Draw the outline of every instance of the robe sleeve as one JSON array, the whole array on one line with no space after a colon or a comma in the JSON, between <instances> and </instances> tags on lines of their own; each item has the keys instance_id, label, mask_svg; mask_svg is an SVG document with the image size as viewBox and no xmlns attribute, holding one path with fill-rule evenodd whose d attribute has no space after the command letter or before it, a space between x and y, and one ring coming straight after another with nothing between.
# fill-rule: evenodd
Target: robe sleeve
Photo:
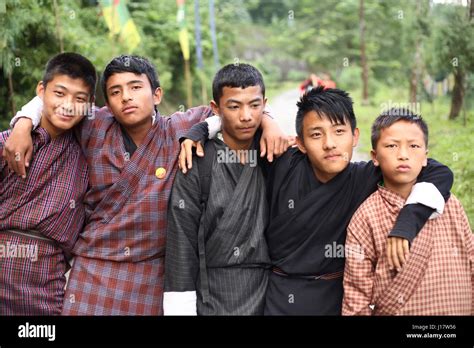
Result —
<instances>
[{"instance_id":1,"label":"robe sleeve","mask_svg":"<svg viewBox=\"0 0 474 348\"><path fill-rule=\"evenodd\" d=\"M8 137L11 132L12 131L8 130L6 131L0 132L0 180L3 179L2 176L2 174L6 166L6 162L2 154L4 146L4 144Z\"/></svg>"},{"instance_id":2,"label":"robe sleeve","mask_svg":"<svg viewBox=\"0 0 474 348\"><path fill-rule=\"evenodd\" d=\"M91 115L84 117L84 119L74 127L74 133L84 153L87 153L87 149L93 132L104 128L100 123L104 123L105 119L114 117L111 111L105 106L100 109L94 106L93 110Z\"/></svg>"},{"instance_id":3,"label":"robe sleeve","mask_svg":"<svg viewBox=\"0 0 474 348\"><path fill-rule=\"evenodd\" d=\"M342 308L342 315L372 315L371 303L375 276L376 253L374 247L373 232L365 215L360 208L353 216L347 230L347 236L345 245L346 251L346 258L343 285L344 283L344 294Z\"/></svg>"},{"instance_id":4,"label":"robe sleeve","mask_svg":"<svg viewBox=\"0 0 474 348\"><path fill-rule=\"evenodd\" d=\"M193 169L186 174L178 171L175 179L170 198L168 210L168 219L167 240L165 262L165 278L164 315L183 315L196 314L196 284L199 271L198 242L198 234L202 212L201 201L201 191L199 179L198 164L194 157L193 162Z\"/></svg>"},{"instance_id":5,"label":"robe sleeve","mask_svg":"<svg viewBox=\"0 0 474 348\"><path fill-rule=\"evenodd\" d=\"M428 164L421 172L417 179L417 183L431 183L431 190L424 190L427 197L431 196L436 197L439 193L444 199L444 203L442 199L434 200L435 199L427 200L422 194L418 197L411 196L407 199L407 203L400 212L394 227L388 236L393 236L406 238L411 244L426 222L432 215L434 211L442 211L444 204L450 196L450 192L453 182L453 173L448 167L432 159L428 159ZM441 208L439 206L441 200Z\"/></svg>"},{"instance_id":6,"label":"robe sleeve","mask_svg":"<svg viewBox=\"0 0 474 348\"><path fill-rule=\"evenodd\" d=\"M212 109L207 106L198 106L200 107L191 108L184 112L176 112L170 116L172 125L174 127L176 134L176 138L179 139L186 136L186 135L193 125L206 120L209 117L213 115Z\"/></svg>"}]
</instances>

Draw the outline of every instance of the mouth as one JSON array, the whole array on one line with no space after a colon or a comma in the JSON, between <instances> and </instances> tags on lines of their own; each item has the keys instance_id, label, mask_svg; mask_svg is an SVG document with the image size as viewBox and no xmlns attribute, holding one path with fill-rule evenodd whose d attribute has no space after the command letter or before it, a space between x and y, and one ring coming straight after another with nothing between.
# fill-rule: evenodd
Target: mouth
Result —
<instances>
[{"instance_id":1,"label":"mouth","mask_svg":"<svg viewBox=\"0 0 474 348\"><path fill-rule=\"evenodd\" d=\"M128 106L122 109L122 113L127 114L134 112L137 108L136 106Z\"/></svg>"},{"instance_id":2,"label":"mouth","mask_svg":"<svg viewBox=\"0 0 474 348\"><path fill-rule=\"evenodd\" d=\"M242 127L238 128L239 131L244 133L248 133L253 131L255 127L251 126L252 127Z\"/></svg>"},{"instance_id":3,"label":"mouth","mask_svg":"<svg viewBox=\"0 0 474 348\"><path fill-rule=\"evenodd\" d=\"M396 167L396 170L400 172L407 172L411 170L411 167L408 165L400 165Z\"/></svg>"},{"instance_id":4,"label":"mouth","mask_svg":"<svg viewBox=\"0 0 474 348\"><path fill-rule=\"evenodd\" d=\"M75 116L75 115L61 113L55 112L56 117L57 117L63 120L68 121L72 120Z\"/></svg>"},{"instance_id":5,"label":"mouth","mask_svg":"<svg viewBox=\"0 0 474 348\"><path fill-rule=\"evenodd\" d=\"M324 159L332 161L340 159L343 156L340 154L330 154L326 156L325 155Z\"/></svg>"}]
</instances>

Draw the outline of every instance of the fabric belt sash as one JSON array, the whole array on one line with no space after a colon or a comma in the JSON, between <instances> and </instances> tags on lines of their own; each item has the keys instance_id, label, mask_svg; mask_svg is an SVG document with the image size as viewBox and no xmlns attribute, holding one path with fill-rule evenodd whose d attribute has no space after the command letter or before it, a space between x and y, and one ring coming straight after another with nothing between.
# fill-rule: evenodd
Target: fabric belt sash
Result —
<instances>
[{"instance_id":1,"label":"fabric belt sash","mask_svg":"<svg viewBox=\"0 0 474 348\"><path fill-rule=\"evenodd\" d=\"M26 237L31 239L40 240L46 242L55 246L58 247L58 245L56 241L41 234L40 232L32 230L24 230L10 229L8 230L0 230L0 233L7 233L21 236Z\"/></svg>"},{"instance_id":2,"label":"fabric belt sash","mask_svg":"<svg viewBox=\"0 0 474 348\"><path fill-rule=\"evenodd\" d=\"M290 275L284 272L284 271L277 267L273 267L272 272L280 276L285 277L297 279L316 280L327 280L336 279L342 277L344 273L344 269L333 273L328 273L320 275Z\"/></svg>"}]
</instances>

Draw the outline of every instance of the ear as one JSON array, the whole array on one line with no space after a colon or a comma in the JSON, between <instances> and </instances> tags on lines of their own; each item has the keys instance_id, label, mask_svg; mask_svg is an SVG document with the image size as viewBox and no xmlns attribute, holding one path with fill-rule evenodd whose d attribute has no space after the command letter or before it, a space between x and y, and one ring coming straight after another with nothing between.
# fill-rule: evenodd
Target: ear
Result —
<instances>
[{"instance_id":1,"label":"ear","mask_svg":"<svg viewBox=\"0 0 474 348\"><path fill-rule=\"evenodd\" d=\"M218 104L213 100L210 101L210 106L214 114L220 116L220 110Z\"/></svg>"},{"instance_id":2,"label":"ear","mask_svg":"<svg viewBox=\"0 0 474 348\"><path fill-rule=\"evenodd\" d=\"M163 89L162 91L161 87L157 87L159 88L156 88L153 94L154 104L155 106L160 105L163 94Z\"/></svg>"},{"instance_id":3,"label":"ear","mask_svg":"<svg viewBox=\"0 0 474 348\"><path fill-rule=\"evenodd\" d=\"M298 148L302 153L306 154L307 152L306 148L305 148L303 140L298 136L296 136L296 143L298 147Z\"/></svg>"},{"instance_id":4,"label":"ear","mask_svg":"<svg viewBox=\"0 0 474 348\"><path fill-rule=\"evenodd\" d=\"M352 147L356 147L358 144L360 133L359 129L357 128L355 128L353 134L353 142Z\"/></svg>"},{"instance_id":5,"label":"ear","mask_svg":"<svg viewBox=\"0 0 474 348\"><path fill-rule=\"evenodd\" d=\"M42 100L44 97L45 87L43 81L39 81L36 88L36 92L37 96L39 96Z\"/></svg>"},{"instance_id":6,"label":"ear","mask_svg":"<svg viewBox=\"0 0 474 348\"><path fill-rule=\"evenodd\" d=\"M428 154L429 150L427 149L426 149L425 156L423 163L423 165L421 166L425 167L427 166Z\"/></svg>"},{"instance_id":7,"label":"ear","mask_svg":"<svg viewBox=\"0 0 474 348\"><path fill-rule=\"evenodd\" d=\"M265 109L267 101L267 100L266 96L263 100L263 105Z\"/></svg>"},{"instance_id":8,"label":"ear","mask_svg":"<svg viewBox=\"0 0 474 348\"><path fill-rule=\"evenodd\" d=\"M376 151L372 149L370 153L371 153L371 157L373 162L375 166L379 166L379 161L378 163Z\"/></svg>"}]
</instances>

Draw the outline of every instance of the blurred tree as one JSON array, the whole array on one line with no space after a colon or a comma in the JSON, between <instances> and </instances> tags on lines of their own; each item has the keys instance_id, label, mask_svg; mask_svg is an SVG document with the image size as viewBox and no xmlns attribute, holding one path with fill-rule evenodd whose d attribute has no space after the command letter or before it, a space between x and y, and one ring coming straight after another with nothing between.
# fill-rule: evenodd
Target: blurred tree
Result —
<instances>
[{"instance_id":1,"label":"blurred tree","mask_svg":"<svg viewBox=\"0 0 474 348\"><path fill-rule=\"evenodd\" d=\"M467 87L467 75L474 73L474 23L470 20L469 13L469 9L463 6L443 5L437 5L432 9L435 14L434 31L432 38L432 51L427 60L432 75L440 77L445 76L449 73L453 73L454 79L449 117L451 119L458 117L462 108Z\"/></svg>"}]
</instances>

